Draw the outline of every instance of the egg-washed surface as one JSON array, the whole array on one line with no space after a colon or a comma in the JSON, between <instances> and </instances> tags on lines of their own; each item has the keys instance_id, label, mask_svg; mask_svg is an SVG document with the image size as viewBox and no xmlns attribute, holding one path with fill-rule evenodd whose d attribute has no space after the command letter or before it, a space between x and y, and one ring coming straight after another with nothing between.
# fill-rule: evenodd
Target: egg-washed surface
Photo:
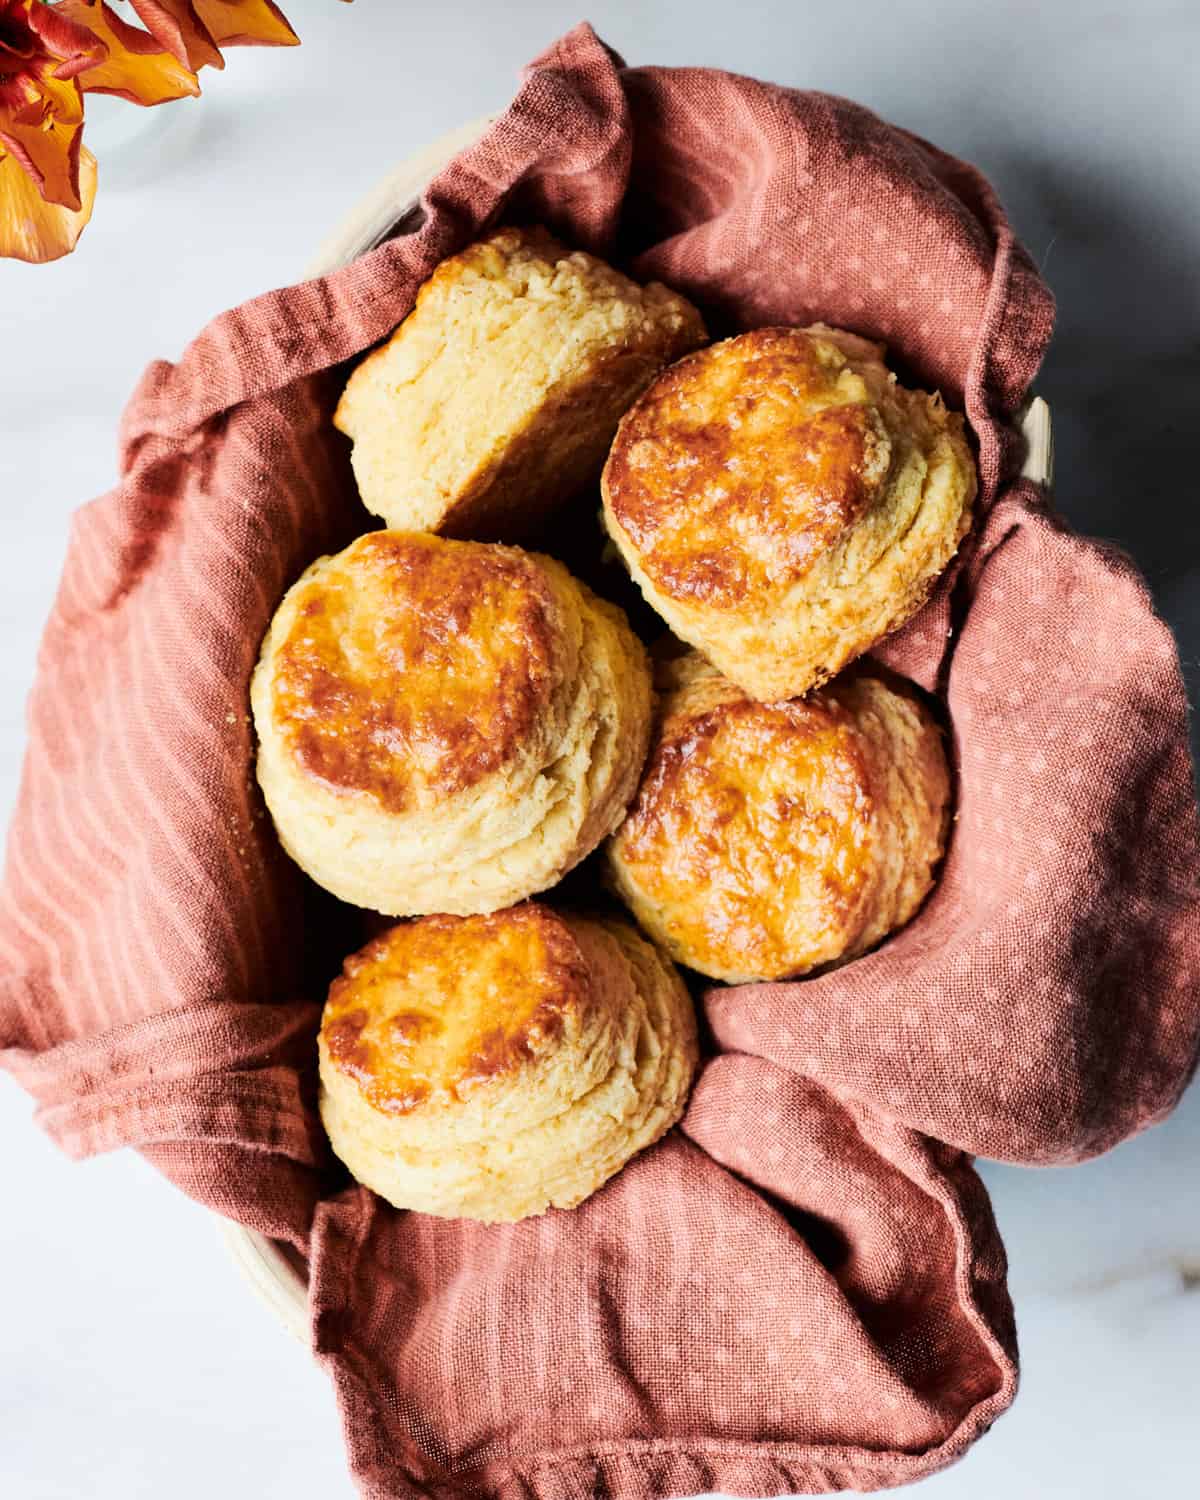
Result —
<instances>
[{"instance_id":1,"label":"egg-washed surface","mask_svg":"<svg viewBox=\"0 0 1200 1500\"><path fill-rule=\"evenodd\" d=\"M597 477L620 417L660 369L707 337L701 317L684 298L658 283L643 287L586 252L570 250L542 228L499 229L441 263L419 292L414 309L388 341L356 366L338 406L334 421L354 442L352 462L363 502L391 526L424 529L465 537L512 540Z\"/></svg>"},{"instance_id":2,"label":"egg-washed surface","mask_svg":"<svg viewBox=\"0 0 1200 1500\"><path fill-rule=\"evenodd\" d=\"M392 929L346 960L342 976L331 986L321 1030L330 1067L353 1080L373 1106L387 1114L402 1114L421 1106L451 1106L501 1078L532 1067L563 1040L572 1012L576 1021L590 1004L587 966L579 947L564 923L546 908L530 904L503 913L465 918L437 915Z\"/></svg>"},{"instance_id":3,"label":"egg-washed surface","mask_svg":"<svg viewBox=\"0 0 1200 1500\"><path fill-rule=\"evenodd\" d=\"M901 388L882 361L882 347L845 332L816 325L808 329L763 327L690 355L661 374L623 419L602 477L606 524L636 583L676 634L701 650L746 691L762 701L795 697L834 674L917 609L966 530L976 476L959 417L946 411L939 398Z\"/></svg>"},{"instance_id":4,"label":"egg-washed surface","mask_svg":"<svg viewBox=\"0 0 1200 1500\"><path fill-rule=\"evenodd\" d=\"M549 702L559 661L555 602L542 572L526 555L512 549L474 547L435 540L415 533L370 532L310 574L293 603L291 625L274 650L273 713L298 767L331 787L369 793L383 808L396 813L471 786L506 762Z\"/></svg>"},{"instance_id":5,"label":"egg-washed surface","mask_svg":"<svg viewBox=\"0 0 1200 1500\"><path fill-rule=\"evenodd\" d=\"M580 1202L673 1124L684 1107L697 1057L695 1021L687 991L671 964L625 922L589 920L528 903L483 917L432 916L395 928L349 960L328 998L319 1043L322 1117L334 1149L356 1178L395 1205L441 1216L505 1222Z\"/></svg>"},{"instance_id":6,"label":"egg-washed surface","mask_svg":"<svg viewBox=\"0 0 1200 1500\"><path fill-rule=\"evenodd\" d=\"M765 705L750 699L695 655L671 668L678 684L668 695L638 796L607 850L612 880L645 929L680 962L729 982L787 977L861 952L912 915L931 887L945 832L950 785L939 730L918 700L862 673L797 700Z\"/></svg>"},{"instance_id":7,"label":"egg-washed surface","mask_svg":"<svg viewBox=\"0 0 1200 1500\"><path fill-rule=\"evenodd\" d=\"M613 831L636 787L649 735L652 684L645 652L619 609L592 594L553 558L511 547L455 541L420 533L374 532L312 565L282 600L267 634L250 688L258 738L257 777L281 841L291 856L322 886L345 901L398 916L440 912L462 915L495 911L551 886Z\"/></svg>"},{"instance_id":8,"label":"egg-washed surface","mask_svg":"<svg viewBox=\"0 0 1200 1500\"><path fill-rule=\"evenodd\" d=\"M837 346L796 329L766 328L718 344L678 362L663 374L630 414L605 473L612 512L635 546L646 574L675 597L698 599L719 607L736 607L762 588L797 581L859 521L875 501L890 468L892 441L863 381Z\"/></svg>"}]
</instances>

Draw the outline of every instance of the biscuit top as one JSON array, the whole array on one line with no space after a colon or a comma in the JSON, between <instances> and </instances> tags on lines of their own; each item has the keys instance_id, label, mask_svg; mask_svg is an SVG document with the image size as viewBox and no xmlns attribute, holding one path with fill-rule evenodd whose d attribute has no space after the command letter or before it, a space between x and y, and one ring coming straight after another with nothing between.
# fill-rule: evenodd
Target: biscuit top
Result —
<instances>
[{"instance_id":1,"label":"biscuit top","mask_svg":"<svg viewBox=\"0 0 1200 1500\"><path fill-rule=\"evenodd\" d=\"M802 579L820 557L836 548L880 496L888 477L894 445L874 395L891 380L879 359L879 347L833 331L765 327L708 347L671 365L650 387L623 420L604 472L604 492L612 515L636 548L640 565L653 583L673 598L736 610L765 587L785 587Z\"/></svg>"},{"instance_id":2,"label":"biscuit top","mask_svg":"<svg viewBox=\"0 0 1200 1500\"><path fill-rule=\"evenodd\" d=\"M389 339L354 368L333 419L354 442L352 461L363 502L391 525L481 539L525 534L583 485L593 486L622 414L663 365L705 340L704 322L687 301L658 283L642 286L585 252L570 250L541 228L501 228L442 262L419 291L414 308Z\"/></svg>"},{"instance_id":3,"label":"biscuit top","mask_svg":"<svg viewBox=\"0 0 1200 1500\"><path fill-rule=\"evenodd\" d=\"M318 563L293 590L277 618L272 674L272 713L296 766L335 790L367 793L389 811L399 813L466 789L507 762L553 694L561 645L554 595L537 559L516 549L453 541L412 533L380 531L363 535L342 553Z\"/></svg>"},{"instance_id":4,"label":"biscuit top","mask_svg":"<svg viewBox=\"0 0 1200 1500\"><path fill-rule=\"evenodd\" d=\"M836 955L859 930L872 889L877 809L881 792L853 717L831 689L801 700L772 704L754 702L710 670L666 699L665 713L638 796L614 840L614 852L647 903L664 912L673 948L687 953L704 972L776 975L794 968L797 954L810 954L814 963Z\"/></svg>"},{"instance_id":5,"label":"biscuit top","mask_svg":"<svg viewBox=\"0 0 1200 1500\"><path fill-rule=\"evenodd\" d=\"M639 284L603 261L583 251L570 249L541 225L500 228L441 262L418 292L414 309L422 312L430 303L449 314L463 311L453 302L482 288L499 292L507 306L507 319L485 331L492 337L535 309L548 313L558 307L573 312L576 318L618 325L624 338L636 344L651 336L677 335L683 347L692 347L706 334L699 314L682 296L660 283ZM353 404L343 399L334 422L339 426ZM541 350L541 358L551 362L567 351ZM582 334L602 331L600 327L576 331L579 340ZM356 370L347 389L359 378Z\"/></svg>"},{"instance_id":6,"label":"biscuit top","mask_svg":"<svg viewBox=\"0 0 1200 1500\"><path fill-rule=\"evenodd\" d=\"M459 917L438 914L394 927L346 960L342 976L331 987L322 1022L322 1039L329 1065L352 1080L375 1108L392 1116L462 1104L489 1085L508 1083L562 1045L565 1033L576 1031L591 1002L588 967L569 925L546 907L528 903L485 916Z\"/></svg>"}]
</instances>

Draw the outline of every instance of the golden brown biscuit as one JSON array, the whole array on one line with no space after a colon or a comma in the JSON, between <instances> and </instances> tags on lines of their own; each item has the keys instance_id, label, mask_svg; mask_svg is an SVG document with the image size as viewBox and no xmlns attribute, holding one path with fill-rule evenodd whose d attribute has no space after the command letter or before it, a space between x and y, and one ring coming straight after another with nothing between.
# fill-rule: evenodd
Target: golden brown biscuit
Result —
<instances>
[{"instance_id":1,"label":"golden brown biscuit","mask_svg":"<svg viewBox=\"0 0 1200 1500\"><path fill-rule=\"evenodd\" d=\"M947 411L938 396L904 390L882 364L882 346L817 324L811 329L765 328L724 341L681 360L662 374L623 419L602 477L606 525L636 582L675 633L704 652L729 677L760 701L791 698L826 680L918 609L967 529L976 480L960 417Z\"/></svg>"},{"instance_id":2,"label":"golden brown biscuit","mask_svg":"<svg viewBox=\"0 0 1200 1500\"><path fill-rule=\"evenodd\" d=\"M543 229L500 230L442 263L419 292L414 309L386 343L361 362L351 376L333 420L354 442L352 461L363 503L392 527L435 531L454 536L511 540L525 533L555 504L597 477L620 417L660 369L707 337L700 316L688 302L659 284L642 287L587 253L571 252Z\"/></svg>"},{"instance_id":3,"label":"golden brown biscuit","mask_svg":"<svg viewBox=\"0 0 1200 1500\"><path fill-rule=\"evenodd\" d=\"M258 777L284 847L317 882L344 900L393 915L497 910L553 883L613 830L635 788L649 733L652 688L646 655L618 609L591 594L554 560L514 548L455 541L422 534L378 531L313 564L285 596L267 633L250 694L259 738Z\"/></svg>"},{"instance_id":4,"label":"golden brown biscuit","mask_svg":"<svg viewBox=\"0 0 1200 1500\"><path fill-rule=\"evenodd\" d=\"M911 918L929 892L947 833L950 783L940 730L916 696L859 671L800 699L764 705L748 697L695 653L663 669L671 681L639 793L606 851L611 880L646 932L679 962L729 983L789 977L864 952Z\"/></svg>"},{"instance_id":5,"label":"golden brown biscuit","mask_svg":"<svg viewBox=\"0 0 1200 1500\"><path fill-rule=\"evenodd\" d=\"M319 1042L322 1117L335 1151L357 1179L398 1207L498 1223L578 1204L673 1124L683 1109L697 1057L691 1000L673 966L624 923L584 920L529 903L483 917L430 916L393 928L347 960L327 999Z\"/></svg>"}]
</instances>

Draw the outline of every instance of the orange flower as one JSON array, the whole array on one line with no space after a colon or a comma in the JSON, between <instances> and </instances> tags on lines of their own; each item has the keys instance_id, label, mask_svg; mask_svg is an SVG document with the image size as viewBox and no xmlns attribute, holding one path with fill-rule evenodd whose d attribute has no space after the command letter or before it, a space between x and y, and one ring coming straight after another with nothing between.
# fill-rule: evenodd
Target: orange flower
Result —
<instances>
[{"instance_id":1,"label":"orange flower","mask_svg":"<svg viewBox=\"0 0 1200 1500\"><path fill-rule=\"evenodd\" d=\"M134 10L157 41L190 69L197 70L206 64L223 69L224 63L218 45L296 45L299 40L277 7L268 0L131 0Z\"/></svg>"},{"instance_id":2,"label":"orange flower","mask_svg":"<svg viewBox=\"0 0 1200 1500\"><path fill-rule=\"evenodd\" d=\"M48 200L74 209L80 206L78 179L78 137L84 112L76 76L104 55L104 47L90 31L34 0L0 0L0 146L18 161Z\"/></svg>"},{"instance_id":3,"label":"orange flower","mask_svg":"<svg viewBox=\"0 0 1200 1500\"><path fill-rule=\"evenodd\" d=\"M62 257L73 249L91 214L96 189L97 175L95 157L85 147L80 149L78 160L79 208L73 209L45 200L31 177L24 172L14 156L0 156L0 256L41 263Z\"/></svg>"},{"instance_id":4,"label":"orange flower","mask_svg":"<svg viewBox=\"0 0 1200 1500\"><path fill-rule=\"evenodd\" d=\"M91 31L106 47L104 59L86 69L78 78L82 91L115 94L137 104L149 106L186 96L199 95L200 88L196 75L148 33L124 21L102 0L59 0L56 11Z\"/></svg>"},{"instance_id":5,"label":"orange flower","mask_svg":"<svg viewBox=\"0 0 1200 1500\"><path fill-rule=\"evenodd\" d=\"M0 0L0 254L32 261L52 260L70 251L90 216L96 181L95 161L81 146L84 93L113 93L142 106L200 93L196 72L203 66L223 67L221 45L295 45L299 39L272 0L131 0L147 30L126 23L102 0Z\"/></svg>"},{"instance_id":6,"label":"orange flower","mask_svg":"<svg viewBox=\"0 0 1200 1500\"><path fill-rule=\"evenodd\" d=\"M195 8L216 43L222 46L239 45L298 45L299 39L280 10L269 0L196 0Z\"/></svg>"},{"instance_id":7,"label":"orange flower","mask_svg":"<svg viewBox=\"0 0 1200 1500\"><path fill-rule=\"evenodd\" d=\"M0 0L0 251L30 260L52 259L69 251L90 214L94 169L85 185L81 174L80 137L84 108L77 76L104 55L104 45L90 31L35 0Z\"/></svg>"}]
</instances>

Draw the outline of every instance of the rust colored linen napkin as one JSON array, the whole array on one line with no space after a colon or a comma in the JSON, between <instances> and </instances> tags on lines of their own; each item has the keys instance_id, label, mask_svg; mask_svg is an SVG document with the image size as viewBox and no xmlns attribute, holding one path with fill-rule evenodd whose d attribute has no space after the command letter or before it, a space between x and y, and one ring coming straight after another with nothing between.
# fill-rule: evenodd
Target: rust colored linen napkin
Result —
<instances>
[{"instance_id":1,"label":"rust colored linen napkin","mask_svg":"<svg viewBox=\"0 0 1200 1500\"><path fill-rule=\"evenodd\" d=\"M0 1053L62 1148L79 1155L133 1144L201 1203L296 1246L310 1269L313 1350L335 1382L354 1477L366 1497L485 1495L517 1500L882 1488L935 1470L962 1454L1014 1397L1017 1358L1002 1246L970 1155L1061 1163L1102 1150L1166 1114L1190 1077L1200 1036L1196 819L1176 649L1129 562L1067 530L1016 472L1013 419L1051 335L1052 300L978 172L848 102L703 69L628 69L582 25L534 61L500 122L433 181L420 224L341 270L221 315L175 363L151 366L125 414L119 487L78 512L30 706L30 743L0 906ZM369 527L329 414L348 360L390 333L437 262L500 217L547 222L568 239L692 295L720 330L823 319L885 340L906 373L964 407L979 450L983 497L975 533L928 607L879 654L941 697L953 728L960 815L940 886L918 919L874 954L809 982L711 990L704 999L710 1047L684 1124L578 1210L492 1229L396 1212L345 1181L328 1157L314 1110L314 1033L326 982L361 936L357 917L313 889L280 852L254 785L246 684L267 622L284 589L314 557Z\"/></svg>"}]
</instances>

